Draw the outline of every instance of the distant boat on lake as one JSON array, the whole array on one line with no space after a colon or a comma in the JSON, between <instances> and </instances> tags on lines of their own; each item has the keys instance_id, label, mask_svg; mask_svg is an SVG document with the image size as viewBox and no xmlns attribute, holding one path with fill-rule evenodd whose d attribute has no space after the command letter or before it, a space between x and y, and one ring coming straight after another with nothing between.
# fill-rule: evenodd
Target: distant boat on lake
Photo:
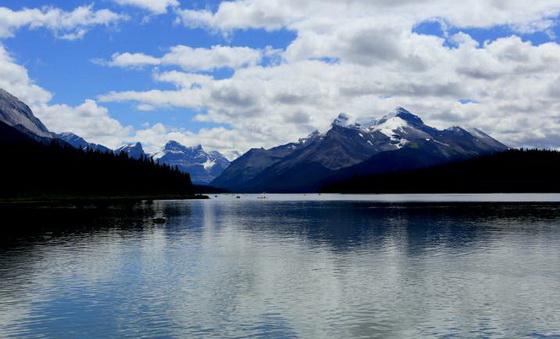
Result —
<instances>
[{"instance_id":1,"label":"distant boat on lake","mask_svg":"<svg viewBox=\"0 0 560 339\"><path fill-rule=\"evenodd\" d=\"M153 222L156 223L165 223L166 221L167 220L162 211L157 211L154 217L153 218Z\"/></svg>"}]
</instances>

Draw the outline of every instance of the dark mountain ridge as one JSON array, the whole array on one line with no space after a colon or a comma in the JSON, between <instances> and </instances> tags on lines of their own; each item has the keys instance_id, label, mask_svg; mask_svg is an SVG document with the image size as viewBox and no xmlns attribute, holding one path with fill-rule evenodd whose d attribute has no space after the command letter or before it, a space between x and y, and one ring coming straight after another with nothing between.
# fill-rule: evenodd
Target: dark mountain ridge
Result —
<instances>
[{"instance_id":1,"label":"dark mountain ridge","mask_svg":"<svg viewBox=\"0 0 560 339\"><path fill-rule=\"evenodd\" d=\"M66 142L72 146L79 149L86 150L93 150L107 153L114 152L110 149L102 145L88 142L83 138L73 133L69 132L63 132L65 133L56 134L57 138Z\"/></svg>"},{"instance_id":2,"label":"dark mountain ridge","mask_svg":"<svg viewBox=\"0 0 560 339\"><path fill-rule=\"evenodd\" d=\"M429 166L445 162L477 156L483 154L508 150L506 146L479 130L468 130L458 127L441 130L428 126L417 116L402 108L399 108L392 113L365 123L352 123L350 117L342 113L333 122L329 131L324 134L316 132L296 143L290 143L267 150L261 149L252 149L236 160L218 177L210 184L234 191L247 192L313 192L328 182L345 179L357 175L378 173Z\"/></svg>"},{"instance_id":3,"label":"dark mountain ridge","mask_svg":"<svg viewBox=\"0 0 560 339\"><path fill-rule=\"evenodd\" d=\"M27 106L3 90L0 94L0 157L3 162L0 168L0 176L3 180L0 192L0 199L47 199L55 197L132 197L136 196L149 197L172 195L176 196L193 194L201 189L192 184L189 175L167 165L157 164L149 158L138 160L132 159L126 154L115 154L92 149L80 149L54 137L31 112ZM40 133L34 134L37 129Z\"/></svg>"},{"instance_id":4,"label":"dark mountain ridge","mask_svg":"<svg viewBox=\"0 0 560 339\"><path fill-rule=\"evenodd\" d=\"M54 133L50 132L39 119L34 116L30 108L24 103L17 98L6 91L0 88L0 122L2 122L9 126L11 126L30 137L39 141L43 138L51 139L55 137Z\"/></svg>"}]
</instances>

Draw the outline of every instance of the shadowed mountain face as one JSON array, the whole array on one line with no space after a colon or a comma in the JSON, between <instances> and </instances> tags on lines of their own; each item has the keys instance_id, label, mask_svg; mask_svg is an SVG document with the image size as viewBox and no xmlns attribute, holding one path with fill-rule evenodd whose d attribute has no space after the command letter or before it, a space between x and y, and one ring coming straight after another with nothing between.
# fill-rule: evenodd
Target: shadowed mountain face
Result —
<instances>
[{"instance_id":1,"label":"shadowed mountain face","mask_svg":"<svg viewBox=\"0 0 560 339\"><path fill-rule=\"evenodd\" d=\"M97 151L104 153L113 153L117 155L124 154L133 159L143 159L151 157L155 161L161 164L165 164L178 169L182 172L190 174L194 184L206 185L218 176L229 166L230 162L227 158L220 153L215 151L207 152L200 145L193 147L186 147L175 141L169 141L160 152L153 154L146 154L141 143L133 143L122 146L114 151L102 145L88 142L74 133L62 133L55 136L60 140L62 140L77 149Z\"/></svg>"},{"instance_id":2,"label":"shadowed mountain face","mask_svg":"<svg viewBox=\"0 0 560 339\"><path fill-rule=\"evenodd\" d=\"M85 150L90 150L97 151L105 153L111 153L112 150L102 145L88 142L81 137L73 133L69 132L64 132L66 133L61 133L56 135L57 138L66 142L75 148Z\"/></svg>"},{"instance_id":3,"label":"shadowed mountain face","mask_svg":"<svg viewBox=\"0 0 560 339\"><path fill-rule=\"evenodd\" d=\"M134 144L130 144L120 147L113 152L117 155L122 154L122 153L127 154L129 158L136 159L143 159L147 157L146 153L145 153L141 144L141 143L138 142Z\"/></svg>"},{"instance_id":4,"label":"shadowed mountain face","mask_svg":"<svg viewBox=\"0 0 560 339\"><path fill-rule=\"evenodd\" d=\"M68 142L56 137L36 118L28 107L13 96L1 90L0 95L0 158L5 160L0 169L0 177L5 179L0 190L0 199L52 199L60 197L68 197L72 198L154 196L173 194L189 194L198 189L191 184L190 176L168 166L154 164L150 159L140 156L141 160L129 159L139 154L144 154L140 143L130 148L129 157L93 149L89 147L83 148L79 144L88 143L77 136L70 138Z\"/></svg>"},{"instance_id":5,"label":"shadowed mountain face","mask_svg":"<svg viewBox=\"0 0 560 339\"><path fill-rule=\"evenodd\" d=\"M0 88L0 122L2 122L9 126L11 126L35 139L40 138L46 138L51 139L56 136L48 130L39 119L35 117L29 107L11 94Z\"/></svg>"},{"instance_id":6,"label":"shadowed mountain face","mask_svg":"<svg viewBox=\"0 0 560 339\"><path fill-rule=\"evenodd\" d=\"M208 184L225 170L229 166L230 161L220 153L215 151L207 152L199 145L195 147L186 147L175 141L169 141L164 147L162 151L152 156L159 163L166 164L177 168L184 173L189 173L194 184Z\"/></svg>"},{"instance_id":7,"label":"shadowed mountain face","mask_svg":"<svg viewBox=\"0 0 560 339\"><path fill-rule=\"evenodd\" d=\"M392 113L365 123L352 123L349 116L342 114L333 122L329 131L324 134L316 132L297 142L276 147L269 150L259 149L252 149L236 160L218 177L210 184L235 191L260 192L298 192L314 191L327 182L351 177L358 174L362 175L429 166L449 161L477 156L483 154L507 150L506 146L479 130L457 127L441 130L425 125L419 117L402 108L398 109Z\"/></svg>"}]
</instances>

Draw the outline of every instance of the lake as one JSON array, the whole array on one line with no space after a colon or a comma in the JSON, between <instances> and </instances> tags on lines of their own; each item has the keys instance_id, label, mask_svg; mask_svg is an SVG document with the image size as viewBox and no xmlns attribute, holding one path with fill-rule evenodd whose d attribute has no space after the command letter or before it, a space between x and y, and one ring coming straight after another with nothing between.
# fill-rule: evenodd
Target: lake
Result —
<instances>
[{"instance_id":1,"label":"lake","mask_svg":"<svg viewBox=\"0 0 560 339\"><path fill-rule=\"evenodd\" d=\"M0 205L3 218L0 245L0 337L170 337L375 338L462 337L560 337L560 195L320 195L212 195L210 200L159 201L136 203L16 204ZM154 224L151 217L160 209L167 218L166 224Z\"/></svg>"}]
</instances>

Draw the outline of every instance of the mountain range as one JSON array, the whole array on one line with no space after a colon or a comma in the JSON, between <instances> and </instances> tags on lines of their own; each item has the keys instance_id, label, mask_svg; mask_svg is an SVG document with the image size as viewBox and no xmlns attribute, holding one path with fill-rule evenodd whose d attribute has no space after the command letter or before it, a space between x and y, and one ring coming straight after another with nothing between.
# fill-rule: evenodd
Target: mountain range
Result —
<instances>
[{"instance_id":1,"label":"mountain range","mask_svg":"<svg viewBox=\"0 0 560 339\"><path fill-rule=\"evenodd\" d=\"M79 149L95 151L117 155L124 154L133 159L148 160L167 165L191 176L193 183L213 186L231 191L244 192L315 192L325 185L358 177L390 172L422 168L507 150L506 146L479 129L467 129L456 126L442 130L426 125L421 118L401 107L381 118L356 121L343 112L333 121L329 130L323 133L316 131L297 141L269 149L253 148L232 162L218 152L206 152L201 146L187 147L175 141L169 141L160 151L150 155L146 154L140 142L126 145L113 151L104 146L88 142L79 136L72 133L53 134L34 116L29 107L7 92L0 89L0 121L3 125L1 139L16 139L27 138L47 144L53 141Z\"/></svg>"},{"instance_id":2,"label":"mountain range","mask_svg":"<svg viewBox=\"0 0 560 339\"><path fill-rule=\"evenodd\" d=\"M215 151L206 152L201 145L193 147L186 147L175 141L169 141L160 151L153 155L147 154L144 150L142 144L138 142L124 145L114 150L99 144L91 143L76 134L69 132L57 134L50 132L40 120L34 116L31 109L17 98L4 90L0 88L0 122L6 125L2 130L1 139L33 140L48 144L54 141L65 146L70 146L77 149L96 151L103 153L124 154L133 159L146 159L153 158L157 163L177 167L181 172L190 174L193 183L202 185L207 184L219 175L229 165L230 161L220 153Z\"/></svg>"},{"instance_id":3,"label":"mountain range","mask_svg":"<svg viewBox=\"0 0 560 339\"><path fill-rule=\"evenodd\" d=\"M426 167L448 162L506 150L509 148L479 129L466 129L457 126L442 130L424 124L422 119L403 108L398 108L393 112L378 119L372 119L355 123L350 116L342 113L335 119L326 133L313 132L307 137L295 142L268 149L252 149L231 163L229 167L211 183L211 185L233 191L248 192L315 192L327 183L350 178L355 176Z\"/></svg>"},{"instance_id":4,"label":"mountain range","mask_svg":"<svg viewBox=\"0 0 560 339\"><path fill-rule=\"evenodd\" d=\"M92 150L101 152L105 153L109 153L114 152L110 149L102 145L88 142L81 137L73 133L69 132L63 132L65 133L56 134L56 137L60 140L62 140L77 149L86 150Z\"/></svg>"},{"instance_id":5,"label":"mountain range","mask_svg":"<svg viewBox=\"0 0 560 339\"><path fill-rule=\"evenodd\" d=\"M0 177L2 181L0 192L0 199L46 200L61 199L91 199L134 198L191 197L195 193L207 189L192 184L189 175L167 165L157 164L146 158L139 160L105 151L101 148L95 150L82 139L74 135L66 134L59 138L45 127L34 115L29 107L5 91L0 91L0 157L3 161L0 167Z\"/></svg>"},{"instance_id":6,"label":"mountain range","mask_svg":"<svg viewBox=\"0 0 560 339\"><path fill-rule=\"evenodd\" d=\"M32 140L49 143L55 140L78 149L98 151L104 153L127 154L130 158L137 159L149 158L153 156L158 163L177 167L181 172L190 174L194 184L207 184L217 177L229 165L230 161L220 153L216 151L206 152L200 145L193 147L186 147L175 141L168 142L161 151L153 155L146 154L140 142L125 145L113 150L102 145L88 142L83 138L71 132L57 134L50 132L38 118L34 116L30 108L14 96L0 88L0 121L20 132ZM10 133L6 127L2 138L7 139L9 134L15 137L20 133Z\"/></svg>"},{"instance_id":7,"label":"mountain range","mask_svg":"<svg viewBox=\"0 0 560 339\"><path fill-rule=\"evenodd\" d=\"M98 144L89 143L82 138L72 133L62 133L55 136L78 149L88 149L103 152L112 152L117 155L124 154L133 159L153 159L156 163L165 164L174 167L184 173L188 173L191 177L192 183L200 185L205 185L209 183L218 176L229 166L230 162L225 156L216 151L206 152L200 144L194 147L187 147L182 145L176 141L169 141L160 151L153 154L147 154L144 150L141 142L132 143L121 146L113 151L106 147Z\"/></svg>"},{"instance_id":8,"label":"mountain range","mask_svg":"<svg viewBox=\"0 0 560 339\"><path fill-rule=\"evenodd\" d=\"M225 170L229 166L230 162L224 155L216 151L206 152L201 145L193 147L186 147L175 141L169 141L160 152L154 154L152 158L159 163L166 164L177 168L184 173L189 173L194 183L201 184L208 184Z\"/></svg>"}]
</instances>

